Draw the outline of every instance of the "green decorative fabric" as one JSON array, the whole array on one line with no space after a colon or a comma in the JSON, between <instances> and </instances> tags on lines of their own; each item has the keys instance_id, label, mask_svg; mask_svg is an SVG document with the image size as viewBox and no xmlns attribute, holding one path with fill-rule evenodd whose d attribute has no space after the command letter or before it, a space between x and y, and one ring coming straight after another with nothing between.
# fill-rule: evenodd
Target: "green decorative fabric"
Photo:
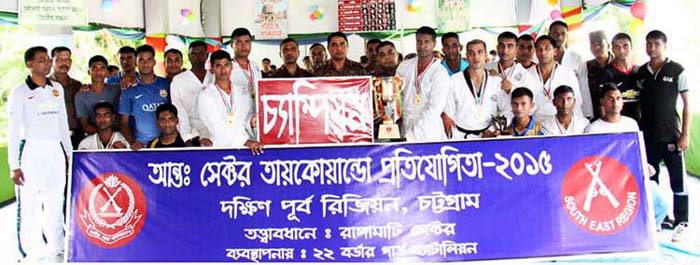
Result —
<instances>
[{"instance_id":1,"label":"green decorative fabric","mask_svg":"<svg viewBox=\"0 0 700 265\"><path fill-rule=\"evenodd\" d=\"M700 113L693 113L690 134L690 145L689 150L685 153L685 157L686 167L687 172L695 176L700 176Z\"/></svg>"}]
</instances>

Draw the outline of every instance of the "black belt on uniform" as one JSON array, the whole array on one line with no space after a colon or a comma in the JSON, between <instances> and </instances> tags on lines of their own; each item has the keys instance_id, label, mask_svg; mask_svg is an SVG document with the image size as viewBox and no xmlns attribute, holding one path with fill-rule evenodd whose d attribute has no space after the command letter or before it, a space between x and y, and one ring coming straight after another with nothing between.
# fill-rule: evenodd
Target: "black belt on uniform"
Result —
<instances>
[{"instance_id":1,"label":"black belt on uniform","mask_svg":"<svg viewBox=\"0 0 700 265\"><path fill-rule=\"evenodd\" d=\"M460 132L465 134L464 139L466 139L468 135L475 135L479 136L480 135L489 128L489 127L479 130L467 130L455 125L456 129Z\"/></svg>"}]
</instances>

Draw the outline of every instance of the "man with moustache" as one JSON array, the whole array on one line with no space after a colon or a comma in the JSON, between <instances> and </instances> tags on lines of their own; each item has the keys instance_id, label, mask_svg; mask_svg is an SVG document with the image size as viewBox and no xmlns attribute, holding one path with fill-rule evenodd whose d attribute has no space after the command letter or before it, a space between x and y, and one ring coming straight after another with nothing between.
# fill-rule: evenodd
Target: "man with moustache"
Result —
<instances>
[{"instance_id":1,"label":"man with moustache","mask_svg":"<svg viewBox=\"0 0 700 265\"><path fill-rule=\"evenodd\" d=\"M172 81L175 76L180 73L184 71L183 66L183 56L181 51L173 48L171 48L165 52L164 56L166 73L166 80Z\"/></svg>"},{"instance_id":2,"label":"man with moustache","mask_svg":"<svg viewBox=\"0 0 700 265\"><path fill-rule=\"evenodd\" d=\"M395 46L392 41L382 41L377 47L377 68L372 75L375 76L394 76L396 73L396 69L398 65L399 53L396 51Z\"/></svg>"},{"instance_id":3,"label":"man with moustache","mask_svg":"<svg viewBox=\"0 0 700 265\"><path fill-rule=\"evenodd\" d=\"M76 114L75 105L75 95L80 91L82 84L68 75L72 65L72 61L71 57L72 53L70 49L66 47L61 46L51 49L51 56L53 60L53 72L48 78L59 83L63 86L65 94L65 102L72 144L75 148L85 136L85 134L81 127Z\"/></svg>"},{"instance_id":4,"label":"man with moustache","mask_svg":"<svg viewBox=\"0 0 700 265\"><path fill-rule=\"evenodd\" d=\"M359 76L367 74L365 70L360 63L351 60L347 58L348 40L346 35L341 32L334 32L328 36L328 48L332 58L318 65L315 65L314 76L322 77L327 76Z\"/></svg>"},{"instance_id":5,"label":"man with moustache","mask_svg":"<svg viewBox=\"0 0 700 265\"><path fill-rule=\"evenodd\" d=\"M277 78L307 77L313 76L309 72L300 67L297 62L299 55L298 43L294 39L290 38L285 38L280 44L280 55L285 63L271 76Z\"/></svg>"},{"instance_id":6,"label":"man with moustache","mask_svg":"<svg viewBox=\"0 0 700 265\"><path fill-rule=\"evenodd\" d=\"M535 55L535 40L530 34L524 34L519 37L517 41L517 45L516 62L520 64L523 68L527 70L531 77L535 76L537 75L536 68L537 63L534 61Z\"/></svg>"},{"instance_id":7,"label":"man with moustache","mask_svg":"<svg viewBox=\"0 0 700 265\"><path fill-rule=\"evenodd\" d=\"M368 63L366 68L365 69L366 72L373 72L374 70L377 66L377 47L381 42L381 40L375 38L368 40L365 46L365 55L368 59Z\"/></svg>"},{"instance_id":8,"label":"man with moustache","mask_svg":"<svg viewBox=\"0 0 700 265\"><path fill-rule=\"evenodd\" d=\"M312 65L311 63L312 68L308 69L309 71L313 71L313 69L327 60L327 56L326 49L323 44L319 43L315 43L310 46L311 59Z\"/></svg>"},{"instance_id":9,"label":"man with moustache","mask_svg":"<svg viewBox=\"0 0 700 265\"><path fill-rule=\"evenodd\" d=\"M106 83L111 84L118 84L122 89L126 89L129 86L133 85L139 74L136 70L136 50L132 47L128 46L124 46L119 49L118 53L119 61L122 71L118 73L118 74L107 79Z\"/></svg>"},{"instance_id":10,"label":"man with moustache","mask_svg":"<svg viewBox=\"0 0 700 265\"><path fill-rule=\"evenodd\" d=\"M586 62L586 75L581 77L586 78L580 82L584 101L582 106L584 115L591 118L600 117L594 112L600 112L593 106L599 106L594 99L596 99L597 94L594 90L598 89L599 81L605 70L610 64L614 60L614 56L610 53L610 44L603 30L589 33L590 52L594 55L594 59L590 60Z\"/></svg>"}]
</instances>

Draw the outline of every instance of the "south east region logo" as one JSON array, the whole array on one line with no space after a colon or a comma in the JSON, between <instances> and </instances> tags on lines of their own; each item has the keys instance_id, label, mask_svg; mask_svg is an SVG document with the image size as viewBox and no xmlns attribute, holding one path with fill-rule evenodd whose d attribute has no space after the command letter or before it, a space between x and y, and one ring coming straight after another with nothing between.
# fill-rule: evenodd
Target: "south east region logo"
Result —
<instances>
[{"instance_id":1,"label":"south east region logo","mask_svg":"<svg viewBox=\"0 0 700 265\"><path fill-rule=\"evenodd\" d=\"M127 244L138 235L145 221L147 211L145 197L139 185L129 177L120 173L106 173L93 178L91 182L87 183L82 190L78 199L76 219L79 225L79 229L88 240L94 244L104 248L116 248Z\"/></svg>"},{"instance_id":2,"label":"south east region logo","mask_svg":"<svg viewBox=\"0 0 700 265\"><path fill-rule=\"evenodd\" d=\"M622 230L632 222L638 211L641 200L638 184L634 176L627 167L615 159L605 156L591 156L580 160L568 170L562 184L562 203L567 216L580 228L590 233L602 235L614 234Z\"/></svg>"}]
</instances>

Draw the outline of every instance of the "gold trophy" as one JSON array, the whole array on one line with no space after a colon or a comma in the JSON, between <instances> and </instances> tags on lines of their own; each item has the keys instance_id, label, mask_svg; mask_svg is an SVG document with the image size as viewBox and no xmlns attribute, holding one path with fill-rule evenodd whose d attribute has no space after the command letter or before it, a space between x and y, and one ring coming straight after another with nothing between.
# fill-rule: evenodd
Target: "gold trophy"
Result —
<instances>
[{"instance_id":1,"label":"gold trophy","mask_svg":"<svg viewBox=\"0 0 700 265\"><path fill-rule=\"evenodd\" d=\"M379 132L377 137L379 141L395 141L401 139L400 130L397 121L401 115L401 94L403 81L397 76L392 76L390 77L374 77L373 81L375 96L375 105L376 111L379 117L382 117L382 121L378 128Z\"/></svg>"}]
</instances>

